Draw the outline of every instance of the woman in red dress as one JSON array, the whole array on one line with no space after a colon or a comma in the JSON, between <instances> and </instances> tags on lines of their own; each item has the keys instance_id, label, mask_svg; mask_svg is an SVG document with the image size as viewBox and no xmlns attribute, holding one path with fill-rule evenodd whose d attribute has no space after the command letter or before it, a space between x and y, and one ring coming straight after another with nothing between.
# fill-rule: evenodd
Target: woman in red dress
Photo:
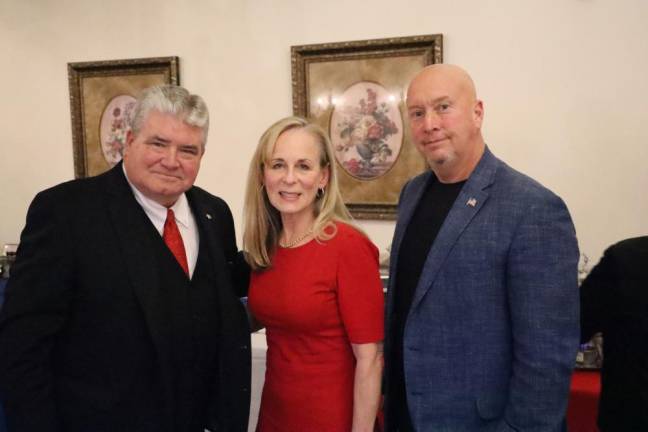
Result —
<instances>
[{"instance_id":1,"label":"woman in red dress","mask_svg":"<svg viewBox=\"0 0 648 432\"><path fill-rule=\"evenodd\" d=\"M246 192L244 246L248 261L253 269L248 304L256 320L266 328L268 348L266 374L257 429L261 432L327 432L372 431L379 403L382 367L383 297L378 268L378 251L365 235L349 224L350 217L338 190L335 163L330 143L323 129L300 118L290 117L275 123L262 135L251 164Z\"/></svg>"}]
</instances>

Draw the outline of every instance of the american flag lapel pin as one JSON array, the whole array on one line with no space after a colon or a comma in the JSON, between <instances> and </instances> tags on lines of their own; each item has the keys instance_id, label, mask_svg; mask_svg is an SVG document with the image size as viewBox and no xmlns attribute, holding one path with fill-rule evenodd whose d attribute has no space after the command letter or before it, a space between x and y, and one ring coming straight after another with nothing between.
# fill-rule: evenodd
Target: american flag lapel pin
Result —
<instances>
[{"instance_id":1,"label":"american flag lapel pin","mask_svg":"<svg viewBox=\"0 0 648 432\"><path fill-rule=\"evenodd\" d=\"M467 201L466 205L473 207L475 207L477 203L477 200L475 198L471 198Z\"/></svg>"}]
</instances>

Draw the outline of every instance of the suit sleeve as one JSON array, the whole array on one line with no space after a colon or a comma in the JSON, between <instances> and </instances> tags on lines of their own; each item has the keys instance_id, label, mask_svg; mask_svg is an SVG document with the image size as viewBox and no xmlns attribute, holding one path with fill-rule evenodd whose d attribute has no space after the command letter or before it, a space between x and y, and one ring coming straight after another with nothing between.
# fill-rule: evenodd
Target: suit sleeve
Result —
<instances>
[{"instance_id":1,"label":"suit sleeve","mask_svg":"<svg viewBox=\"0 0 648 432\"><path fill-rule=\"evenodd\" d=\"M8 284L5 304L0 315L0 390L10 431L32 432L60 431L60 426L53 394L53 384L50 358L55 337L64 324L69 309L71 286L71 255L67 246L71 241L62 216L57 212L51 195L39 194L34 200L28 212L26 226L22 233L16 262L12 269L12 276Z\"/></svg>"},{"instance_id":2,"label":"suit sleeve","mask_svg":"<svg viewBox=\"0 0 648 432\"><path fill-rule=\"evenodd\" d=\"M617 270L612 249L608 249L599 263L595 266L581 285L580 290L581 318L581 342L586 342L596 333L602 331L608 310L614 302L609 296L614 292L614 287L618 281L617 276Z\"/></svg>"},{"instance_id":3,"label":"suit sleeve","mask_svg":"<svg viewBox=\"0 0 648 432\"><path fill-rule=\"evenodd\" d=\"M563 427L572 372L579 340L579 327L578 323L579 305L577 282L578 249L574 227L566 207L560 198L552 194L544 199L537 199L522 218L516 230L509 253L506 273L512 334L513 360L508 403L506 407L504 420L499 430L527 430L560 431Z\"/></svg>"}]
</instances>

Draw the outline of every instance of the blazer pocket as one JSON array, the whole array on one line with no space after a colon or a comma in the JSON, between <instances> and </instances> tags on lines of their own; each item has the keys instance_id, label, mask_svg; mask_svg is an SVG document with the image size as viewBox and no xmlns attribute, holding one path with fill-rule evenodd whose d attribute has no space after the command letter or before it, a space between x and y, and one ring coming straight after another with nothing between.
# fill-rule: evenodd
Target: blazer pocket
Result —
<instances>
[{"instance_id":1,"label":"blazer pocket","mask_svg":"<svg viewBox=\"0 0 648 432\"><path fill-rule=\"evenodd\" d=\"M486 420L490 420L497 419L503 417L506 404L506 398L502 396L489 396L491 395L479 397L476 401L476 407L479 415L482 419Z\"/></svg>"}]
</instances>

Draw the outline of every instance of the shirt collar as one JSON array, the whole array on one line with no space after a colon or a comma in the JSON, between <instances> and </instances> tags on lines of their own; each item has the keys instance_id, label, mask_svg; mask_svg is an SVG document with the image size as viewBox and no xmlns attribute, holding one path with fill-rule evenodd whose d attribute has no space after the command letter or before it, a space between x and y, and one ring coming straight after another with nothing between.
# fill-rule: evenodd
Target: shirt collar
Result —
<instances>
[{"instance_id":1,"label":"shirt collar","mask_svg":"<svg viewBox=\"0 0 648 432\"><path fill-rule=\"evenodd\" d=\"M122 168L125 176L134 194L136 200L152 220L156 227L163 227L165 220L166 222L167 209L166 207L147 197L130 181L124 165L122 163ZM186 228L189 228L190 208L185 193L182 193L177 200L170 208L173 210L176 221L178 222Z\"/></svg>"}]
</instances>

